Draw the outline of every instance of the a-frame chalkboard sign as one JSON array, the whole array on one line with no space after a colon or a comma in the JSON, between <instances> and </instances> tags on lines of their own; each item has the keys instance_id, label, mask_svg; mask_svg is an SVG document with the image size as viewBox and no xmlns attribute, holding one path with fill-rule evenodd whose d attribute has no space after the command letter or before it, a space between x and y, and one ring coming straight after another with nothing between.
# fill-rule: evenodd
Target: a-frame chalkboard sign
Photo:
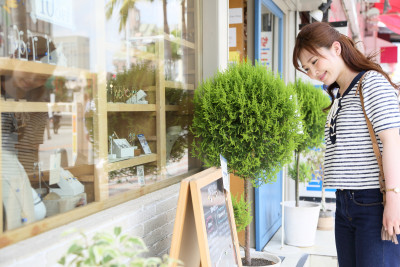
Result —
<instances>
[{"instance_id":1,"label":"a-frame chalkboard sign","mask_svg":"<svg viewBox=\"0 0 400 267\"><path fill-rule=\"evenodd\" d=\"M181 184L170 252L170 257L176 259L183 261L184 266L193 267L227 267L242 266L232 205L230 196L230 192L224 189L221 169L211 168L184 179Z\"/></svg>"}]
</instances>

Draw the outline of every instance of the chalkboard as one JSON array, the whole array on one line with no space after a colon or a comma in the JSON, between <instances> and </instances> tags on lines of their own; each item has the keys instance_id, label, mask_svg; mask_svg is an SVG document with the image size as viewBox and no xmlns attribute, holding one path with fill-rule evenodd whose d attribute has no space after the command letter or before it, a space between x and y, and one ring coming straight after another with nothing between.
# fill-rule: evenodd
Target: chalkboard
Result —
<instances>
[{"instance_id":1,"label":"chalkboard","mask_svg":"<svg viewBox=\"0 0 400 267\"><path fill-rule=\"evenodd\" d=\"M231 230L231 226L229 220L229 215L225 198L225 195L223 187L223 180L221 178L200 189L201 193L202 206L203 210L206 229L209 252L212 266L238 266Z\"/></svg>"},{"instance_id":2,"label":"chalkboard","mask_svg":"<svg viewBox=\"0 0 400 267\"><path fill-rule=\"evenodd\" d=\"M205 267L228 267L241 266L239 247L231 200L229 191L224 190L222 175L222 169L210 168L185 179L181 181L181 187L179 195L178 204L170 252L170 258L179 259L183 261L185 266L196 267L200 266Z\"/></svg>"}]
</instances>

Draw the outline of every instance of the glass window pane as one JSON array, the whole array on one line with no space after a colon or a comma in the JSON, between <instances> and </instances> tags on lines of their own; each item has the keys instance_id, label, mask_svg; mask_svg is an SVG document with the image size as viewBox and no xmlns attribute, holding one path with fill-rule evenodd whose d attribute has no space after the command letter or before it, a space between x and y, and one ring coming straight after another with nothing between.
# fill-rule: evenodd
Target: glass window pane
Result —
<instances>
[{"instance_id":1,"label":"glass window pane","mask_svg":"<svg viewBox=\"0 0 400 267\"><path fill-rule=\"evenodd\" d=\"M197 25L196 4L195 0L111 1L80 0L62 1L47 1L27 0L23 1L6 1L0 16L0 73L1 97L0 101L2 146L1 151L2 196L4 213L3 230L9 230L98 201L106 201L110 197L128 190L136 190L173 177L186 175L199 166L198 162L189 156L192 137L189 132L193 111L192 100L198 77Z\"/></svg>"}]
</instances>

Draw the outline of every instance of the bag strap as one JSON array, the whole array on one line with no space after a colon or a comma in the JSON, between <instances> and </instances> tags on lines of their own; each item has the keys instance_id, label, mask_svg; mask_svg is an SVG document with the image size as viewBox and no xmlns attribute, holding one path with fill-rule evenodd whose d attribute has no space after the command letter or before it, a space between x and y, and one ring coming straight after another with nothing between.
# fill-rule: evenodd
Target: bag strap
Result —
<instances>
[{"instance_id":1,"label":"bag strap","mask_svg":"<svg viewBox=\"0 0 400 267\"><path fill-rule=\"evenodd\" d=\"M383 195L383 202L385 205L386 199L385 191L386 189L384 175L383 168L382 157L373 127L366 113L364 105L364 101L362 89L362 81L367 72L363 74L363 75L360 79L357 87L356 94L356 96L358 92L360 96L360 100L364 114L368 128L370 136L372 142L373 150L375 154L378 164L380 170L379 179L380 186L380 190Z\"/></svg>"}]
</instances>

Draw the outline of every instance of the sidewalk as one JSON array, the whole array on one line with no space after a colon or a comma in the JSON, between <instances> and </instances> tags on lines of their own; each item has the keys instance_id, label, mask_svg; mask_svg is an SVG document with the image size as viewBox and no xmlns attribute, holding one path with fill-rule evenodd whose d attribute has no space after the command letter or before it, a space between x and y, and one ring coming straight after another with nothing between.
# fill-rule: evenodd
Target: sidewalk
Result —
<instances>
[{"instance_id":1,"label":"sidewalk","mask_svg":"<svg viewBox=\"0 0 400 267\"><path fill-rule=\"evenodd\" d=\"M316 236L315 245L311 247L302 248L290 246L285 244L281 248L281 232L282 228L280 228L263 250L279 256L284 257L281 267L329 267L337 267L337 257L335 243L334 230L327 231L317 230Z\"/></svg>"}]
</instances>

